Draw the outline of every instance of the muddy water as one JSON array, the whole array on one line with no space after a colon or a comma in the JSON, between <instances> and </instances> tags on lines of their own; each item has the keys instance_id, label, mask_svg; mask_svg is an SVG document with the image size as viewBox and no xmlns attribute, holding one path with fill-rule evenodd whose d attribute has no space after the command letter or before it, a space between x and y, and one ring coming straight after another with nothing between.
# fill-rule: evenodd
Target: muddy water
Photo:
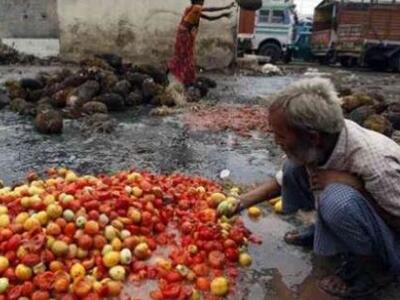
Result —
<instances>
[{"instance_id":1,"label":"muddy water","mask_svg":"<svg viewBox=\"0 0 400 300\"><path fill-rule=\"evenodd\" d=\"M242 138L228 132L219 133L191 132L182 123L179 115L165 118L148 117L149 107L113 116L119 121L119 127L114 135L82 135L78 121L66 121L63 136L44 136L37 133L32 126L32 120L19 117L5 110L0 111L0 176L7 184L20 180L28 171L35 170L40 171L52 166L66 166L82 173L92 173L111 172L135 166L140 169L147 169L157 172L172 172L177 171L205 176L215 180L223 169L229 169L231 173L229 180L246 185L261 181L266 177L274 174L280 162L281 153L273 144L271 137L256 134L251 138ZM314 266L310 253L285 245L282 241L282 235L294 226L265 209L265 217L254 223L245 217L246 225L263 240L262 246L250 246L254 261L252 268L242 272L237 295L229 297L233 299L328 300L332 299L320 292L316 286ZM210 102L216 104L237 103L241 104L258 102L260 96L273 93L293 81L298 77L275 77L271 78L212 75L218 82L219 86L210 96ZM34 74L38 68L18 69L4 69L0 70L0 83L6 78L17 78L27 74ZM144 287L131 287L133 294ZM385 296L379 299L398 299ZM153 285L148 283L148 289ZM396 291L392 291L395 298Z\"/></svg>"}]
</instances>

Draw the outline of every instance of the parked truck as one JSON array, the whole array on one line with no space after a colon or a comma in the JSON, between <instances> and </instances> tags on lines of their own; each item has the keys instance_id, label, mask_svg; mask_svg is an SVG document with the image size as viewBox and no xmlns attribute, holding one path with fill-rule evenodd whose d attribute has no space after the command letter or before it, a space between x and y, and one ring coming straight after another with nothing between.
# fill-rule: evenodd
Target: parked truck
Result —
<instances>
[{"instance_id":1,"label":"parked truck","mask_svg":"<svg viewBox=\"0 0 400 300\"><path fill-rule=\"evenodd\" d=\"M365 1L345 1L325 0L315 8L312 41L312 51L321 63L325 63L340 62L343 66L348 67L359 65L381 70L385 69L400 70L400 4L393 0L386 1L382 0L376 0L369 2Z\"/></svg>"},{"instance_id":2,"label":"parked truck","mask_svg":"<svg viewBox=\"0 0 400 300\"><path fill-rule=\"evenodd\" d=\"M297 20L295 12L295 6L292 0L264 0L262 8L256 12L243 10L240 11L239 29L238 36L238 49L239 55L245 53L254 53L264 57L268 57L270 62L274 63L282 59L288 61L291 57L291 53L295 36L295 27Z\"/></svg>"}]
</instances>

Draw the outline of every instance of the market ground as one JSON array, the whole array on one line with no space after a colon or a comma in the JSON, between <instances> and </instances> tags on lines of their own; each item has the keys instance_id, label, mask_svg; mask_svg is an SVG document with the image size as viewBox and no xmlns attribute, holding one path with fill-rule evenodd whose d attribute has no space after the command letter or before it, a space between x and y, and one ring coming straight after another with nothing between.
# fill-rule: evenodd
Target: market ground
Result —
<instances>
[{"instance_id":1,"label":"market ground","mask_svg":"<svg viewBox=\"0 0 400 300\"><path fill-rule=\"evenodd\" d=\"M172 172L176 171L204 176L217 180L221 171L226 169L231 170L229 180L238 184L248 186L262 181L275 173L281 161L281 152L274 144L270 136L254 132L250 138L239 137L233 132L226 131L217 133L192 131L183 123L181 114L165 117L149 116L149 108L141 108L113 116L120 122L117 131L111 135L82 135L77 121L66 121L64 133L59 136L50 137L38 134L32 126L31 120L17 116L6 110L0 111L0 162L1 178L8 184L23 179L25 174L32 170L41 171L51 166L66 166L84 174L90 173L111 172L135 166L140 169L149 169L155 172ZM264 205L264 217L257 222L250 221L244 216L247 226L264 241L261 246L251 246L251 252L254 258L253 268L241 274L242 283L235 299L324 300L334 299L318 291L316 279L328 269L328 265L315 258L308 252L285 245L282 241L282 235L297 223L293 218L281 218L270 212L269 208ZM288 75L280 77L244 76L239 73L207 74L218 82L218 86L204 103L208 106L235 105L266 103L264 96L272 94L293 82L305 77L318 75L339 78L342 82L355 88L375 90L380 92L391 101L396 100L400 88L397 83L400 76L393 74L372 73L361 70L350 72L334 68L312 69L305 65L295 65L286 69ZM50 70L58 67L29 67L2 66L0 70L0 86L6 79L28 77L43 69ZM400 298L400 288L393 285L372 299L394 300Z\"/></svg>"}]
</instances>

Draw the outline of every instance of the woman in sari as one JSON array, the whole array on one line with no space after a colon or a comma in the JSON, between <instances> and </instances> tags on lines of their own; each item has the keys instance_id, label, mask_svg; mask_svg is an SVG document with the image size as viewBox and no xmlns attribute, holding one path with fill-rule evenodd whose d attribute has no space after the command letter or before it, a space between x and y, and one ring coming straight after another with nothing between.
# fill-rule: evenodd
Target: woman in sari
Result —
<instances>
[{"instance_id":1,"label":"woman in sari","mask_svg":"<svg viewBox=\"0 0 400 300\"><path fill-rule=\"evenodd\" d=\"M191 6L187 7L178 27L175 46L175 52L173 57L170 61L168 65L169 72L179 81L184 85L189 86L195 82L196 78L196 74L194 54L195 43L199 25L201 19L205 19L209 21L214 21L223 18L230 18L231 13L227 12L214 16L207 15L206 12L214 12L226 10L234 7L234 3L223 7L208 7L210 8L203 7L204 3L204 0L191 0Z\"/></svg>"}]
</instances>

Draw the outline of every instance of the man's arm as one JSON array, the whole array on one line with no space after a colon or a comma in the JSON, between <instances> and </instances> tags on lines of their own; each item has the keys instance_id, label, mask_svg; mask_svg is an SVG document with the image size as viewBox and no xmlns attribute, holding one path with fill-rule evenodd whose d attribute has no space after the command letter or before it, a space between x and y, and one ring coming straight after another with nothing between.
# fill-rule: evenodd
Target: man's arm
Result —
<instances>
[{"instance_id":1,"label":"man's arm","mask_svg":"<svg viewBox=\"0 0 400 300\"><path fill-rule=\"evenodd\" d=\"M245 209L249 207L253 206L262 202L279 196L281 192L281 187L278 182L275 178L272 178L260 186L253 190L241 196L240 197L240 205L239 210Z\"/></svg>"},{"instance_id":2,"label":"man's arm","mask_svg":"<svg viewBox=\"0 0 400 300\"><path fill-rule=\"evenodd\" d=\"M235 4L233 1L232 3L226 6L220 7L206 7L201 10L204 12L216 12L232 8L232 6L233 8Z\"/></svg>"},{"instance_id":3,"label":"man's arm","mask_svg":"<svg viewBox=\"0 0 400 300\"><path fill-rule=\"evenodd\" d=\"M228 18L232 15L229 13L223 13L225 14L221 14L216 16L209 16L205 14L201 14L201 18L210 21L218 20L224 17Z\"/></svg>"}]
</instances>

